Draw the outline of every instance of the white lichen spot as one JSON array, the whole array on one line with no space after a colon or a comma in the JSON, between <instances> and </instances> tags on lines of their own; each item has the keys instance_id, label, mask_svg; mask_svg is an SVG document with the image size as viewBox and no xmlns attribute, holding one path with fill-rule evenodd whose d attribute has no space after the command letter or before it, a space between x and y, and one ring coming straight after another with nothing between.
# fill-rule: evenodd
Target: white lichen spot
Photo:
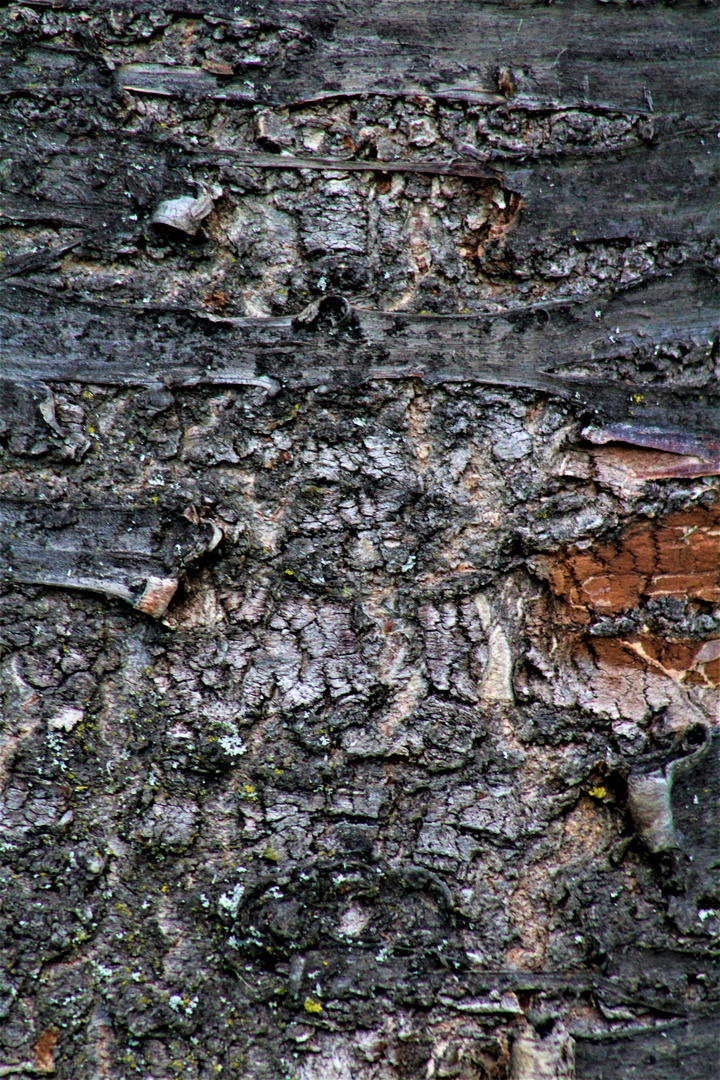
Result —
<instances>
[{"instance_id":1,"label":"white lichen spot","mask_svg":"<svg viewBox=\"0 0 720 1080\"><path fill-rule=\"evenodd\" d=\"M369 914L353 904L343 914L337 929L337 933L342 936L350 937L354 937L362 933L369 921Z\"/></svg>"},{"instance_id":2,"label":"white lichen spot","mask_svg":"<svg viewBox=\"0 0 720 1080\"><path fill-rule=\"evenodd\" d=\"M71 732L74 727L84 719L84 710L72 707L63 707L53 716L48 721L48 726L51 730Z\"/></svg>"},{"instance_id":3,"label":"white lichen spot","mask_svg":"<svg viewBox=\"0 0 720 1080\"><path fill-rule=\"evenodd\" d=\"M247 750L247 746L236 733L230 733L220 737L219 742L220 746L224 749L226 753L232 757L236 757L245 754Z\"/></svg>"},{"instance_id":4,"label":"white lichen spot","mask_svg":"<svg viewBox=\"0 0 720 1080\"><path fill-rule=\"evenodd\" d=\"M225 893L221 895L218 901L218 908L220 912L224 911L234 918L237 914L240 903L245 890L241 884L237 884L231 893Z\"/></svg>"}]
</instances>

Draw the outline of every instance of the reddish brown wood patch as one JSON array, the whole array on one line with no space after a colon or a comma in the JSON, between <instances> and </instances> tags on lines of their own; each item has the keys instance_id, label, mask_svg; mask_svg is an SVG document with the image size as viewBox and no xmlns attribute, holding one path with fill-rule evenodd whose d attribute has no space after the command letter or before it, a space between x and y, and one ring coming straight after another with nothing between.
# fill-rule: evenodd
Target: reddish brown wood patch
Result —
<instances>
[{"instance_id":1,"label":"reddish brown wood patch","mask_svg":"<svg viewBox=\"0 0 720 1080\"><path fill-rule=\"evenodd\" d=\"M554 595L561 601L571 623L587 627L599 616L615 616L632 612L652 600L671 597L708 604L720 603L720 506L672 514L661 521L647 519L632 525L615 542L594 544L582 550L564 551L559 559L547 567L549 582ZM642 625L638 633L616 637L592 637L592 650L600 662L614 666L636 666L653 669L685 683L720 684L720 640L654 635L649 627Z\"/></svg>"},{"instance_id":2,"label":"reddish brown wood patch","mask_svg":"<svg viewBox=\"0 0 720 1080\"><path fill-rule=\"evenodd\" d=\"M53 1028L48 1028L41 1033L34 1045L34 1067L32 1071L40 1073L51 1073L55 1071L55 1067L53 1055L54 1050L58 1037L58 1032Z\"/></svg>"},{"instance_id":3,"label":"reddish brown wood patch","mask_svg":"<svg viewBox=\"0 0 720 1080\"><path fill-rule=\"evenodd\" d=\"M633 525L614 543L593 545L584 550L570 552L550 570L550 583L555 594L567 600L577 622L588 623L592 613L615 614L637 607L641 600L664 596L673 596L712 602L720 601L720 506L709 509L697 508L689 512L673 514L661 522L649 520Z\"/></svg>"}]
</instances>

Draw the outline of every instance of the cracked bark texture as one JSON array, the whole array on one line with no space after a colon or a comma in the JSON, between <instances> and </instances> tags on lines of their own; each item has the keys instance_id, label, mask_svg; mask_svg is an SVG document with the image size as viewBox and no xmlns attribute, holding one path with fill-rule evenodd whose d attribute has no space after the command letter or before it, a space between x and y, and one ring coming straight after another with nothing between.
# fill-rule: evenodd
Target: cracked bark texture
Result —
<instances>
[{"instance_id":1,"label":"cracked bark texture","mask_svg":"<svg viewBox=\"0 0 720 1080\"><path fill-rule=\"evenodd\" d=\"M369 2L118 3L41 0L0 6L0 334L0 679L3 707L0 735L0 1075L125 1080L235 1076L271 1080L573 1080L712 1080L720 1074L720 714L720 480L717 8L701 3Z\"/></svg>"}]
</instances>

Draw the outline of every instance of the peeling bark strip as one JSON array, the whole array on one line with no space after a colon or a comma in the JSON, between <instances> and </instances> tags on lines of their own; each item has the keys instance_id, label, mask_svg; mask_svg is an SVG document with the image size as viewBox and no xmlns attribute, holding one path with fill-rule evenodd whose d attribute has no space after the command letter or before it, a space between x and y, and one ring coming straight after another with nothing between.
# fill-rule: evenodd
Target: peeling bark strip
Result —
<instances>
[{"instance_id":1,"label":"peeling bark strip","mask_svg":"<svg viewBox=\"0 0 720 1080\"><path fill-rule=\"evenodd\" d=\"M78 507L68 510L41 504L0 499L0 565L5 583L14 582L87 590L127 601L140 611L155 617L163 615L176 591L186 566L216 547L222 536L216 525L201 523L195 511L192 522L179 517L169 521L153 510L110 510L99 507Z\"/></svg>"},{"instance_id":2,"label":"peeling bark strip","mask_svg":"<svg viewBox=\"0 0 720 1080\"><path fill-rule=\"evenodd\" d=\"M720 209L716 71L720 65L720 22L711 4L385 0L354 6L342 0L31 1L0 6L0 1077L53 1072L60 1080L239 1077L258 1080L716 1080L720 1072L720 819Z\"/></svg>"},{"instance_id":3,"label":"peeling bark strip","mask_svg":"<svg viewBox=\"0 0 720 1080\"><path fill-rule=\"evenodd\" d=\"M604 429L587 428L582 434L592 442L601 445L615 441L656 449L678 455L690 455L715 465L720 457L720 441L710 435L696 435L688 431L643 427L639 425L621 424L613 424Z\"/></svg>"},{"instance_id":4,"label":"peeling bark strip","mask_svg":"<svg viewBox=\"0 0 720 1080\"><path fill-rule=\"evenodd\" d=\"M541 390L566 399L611 425L601 434L588 433L593 442L617 440L682 452L695 451L715 469L720 428L720 394L715 383L701 388L661 382L637 385L587 378L583 369L589 361L599 366L638 348L659 350L667 339L701 341L715 330L711 322L688 318L683 309L698 292L697 282L691 278L679 284L654 283L630 298L615 298L604 310L592 304L502 312L479 319L380 313L358 309L339 331L323 325L304 328L294 319L235 319L209 315L209 325L169 310L130 312L120 309L95 313L90 305L49 304L11 289L2 296L5 318L5 379L128 385L316 385L330 381L342 385L383 378L421 378L430 384L465 381ZM59 356L53 345L60 326L72 344ZM614 327L613 335L597 325L602 314ZM664 304L648 319L641 305ZM6 424L13 425L12 404L7 404ZM678 323L668 322L677 311Z\"/></svg>"}]
</instances>

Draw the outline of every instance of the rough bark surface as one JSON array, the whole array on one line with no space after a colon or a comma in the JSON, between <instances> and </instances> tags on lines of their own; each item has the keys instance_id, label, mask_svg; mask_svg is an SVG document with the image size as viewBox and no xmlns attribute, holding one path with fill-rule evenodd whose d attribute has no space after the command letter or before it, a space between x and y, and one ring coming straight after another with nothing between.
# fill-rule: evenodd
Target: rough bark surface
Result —
<instances>
[{"instance_id":1,"label":"rough bark surface","mask_svg":"<svg viewBox=\"0 0 720 1080\"><path fill-rule=\"evenodd\" d=\"M54 1073L61 1078L364 1080L714 1080L720 1073L720 519L718 9L707 4L441 2L93 3L39 0L0 6L0 686L0 1076Z\"/></svg>"}]
</instances>

